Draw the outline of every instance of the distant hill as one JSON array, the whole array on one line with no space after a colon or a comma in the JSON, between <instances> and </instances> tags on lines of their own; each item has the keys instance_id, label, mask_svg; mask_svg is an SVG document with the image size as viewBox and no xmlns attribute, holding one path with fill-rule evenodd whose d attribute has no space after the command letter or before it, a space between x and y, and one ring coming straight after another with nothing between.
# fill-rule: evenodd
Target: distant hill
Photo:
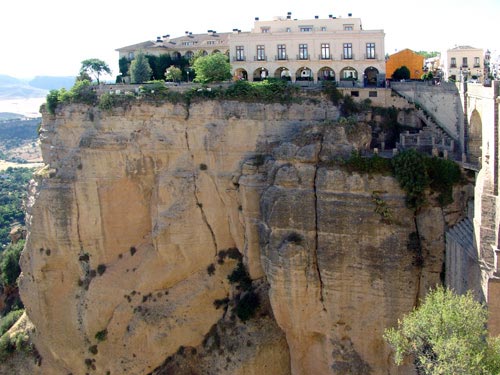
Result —
<instances>
[{"instance_id":1,"label":"distant hill","mask_svg":"<svg viewBox=\"0 0 500 375\"><path fill-rule=\"evenodd\" d=\"M69 89L74 85L75 77L62 77L42 76L38 76L30 80L25 80L5 75L0 75L0 100L21 99L37 98L46 96L49 90L64 88Z\"/></svg>"},{"instance_id":2,"label":"distant hill","mask_svg":"<svg viewBox=\"0 0 500 375\"><path fill-rule=\"evenodd\" d=\"M23 80L5 75L0 75L0 100L16 99L23 98L31 98L42 97L46 95L48 91L38 88L30 86L29 83Z\"/></svg>"},{"instance_id":3,"label":"distant hill","mask_svg":"<svg viewBox=\"0 0 500 375\"><path fill-rule=\"evenodd\" d=\"M75 81L75 77L73 76L60 77L46 76L38 76L29 81L29 85L36 88L47 90L58 89L62 88L69 89L74 85Z\"/></svg>"}]
</instances>

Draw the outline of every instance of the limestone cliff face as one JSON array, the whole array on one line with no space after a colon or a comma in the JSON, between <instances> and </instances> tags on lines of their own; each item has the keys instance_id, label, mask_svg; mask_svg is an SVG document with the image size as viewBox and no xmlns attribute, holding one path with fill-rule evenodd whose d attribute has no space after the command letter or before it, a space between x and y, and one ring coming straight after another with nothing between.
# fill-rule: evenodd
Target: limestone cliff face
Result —
<instances>
[{"instance_id":1,"label":"limestone cliff face","mask_svg":"<svg viewBox=\"0 0 500 375\"><path fill-rule=\"evenodd\" d=\"M439 281L443 259L445 226L456 221L462 210L458 205L445 212L438 208L425 209L416 219L404 206L404 194L391 177L358 175L330 165L337 156L370 146L370 127L360 124L354 129L333 124L339 111L326 102L289 105L207 101L190 105L189 112L183 105L143 103L106 112L80 105L67 105L54 116L44 114L41 132L43 158L47 166L33 187L28 216L29 234L21 262L20 290L28 315L36 328L35 344L43 359L40 374L146 374L154 371L158 374L398 374L409 373L407 368L395 369L389 351L380 334L414 306L427 287ZM227 278L239 261L230 257L220 262L220 252L238 248L262 299L257 316L244 323L231 316L232 302L225 308L216 308L213 301L237 301L242 294ZM375 197L386 202L391 220L376 212Z\"/></svg>"}]
</instances>

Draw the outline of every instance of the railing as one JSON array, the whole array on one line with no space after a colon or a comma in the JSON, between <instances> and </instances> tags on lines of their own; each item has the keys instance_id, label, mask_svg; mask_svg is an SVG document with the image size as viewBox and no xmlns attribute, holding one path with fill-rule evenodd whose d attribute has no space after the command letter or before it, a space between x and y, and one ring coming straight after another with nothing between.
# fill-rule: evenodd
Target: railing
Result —
<instances>
[{"instance_id":1,"label":"railing","mask_svg":"<svg viewBox=\"0 0 500 375\"><path fill-rule=\"evenodd\" d=\"M341 54L341 59L344 60L352 60L354 59L354 55L352 54Z\"/></svg>"},{"instance_id":2,"label":"railing","mask_svg":"<svg viewBox=\"0 0 500 375\"><path fill-rule=\"evenodd\" d=\"M375 59L375 60L378 59L378 55L376 54L365 54L364 57L364 59L370 60Z\"/></svg>"},{"instance_id":3,"label":"railing","mask_svg":"<svg viewBox=\"0 0 500 375\"><path fill-rule=\"evenodd\" d=\"M240 56L238 57L233 57L232 60L234 62L246 61L246 57L244 56Z\"/></svg>"},{"instance_id":4,"label":"railing","mask_svg":"<svg viewBox=\"0 0 500 375\"><path fill-rule=\"evenodd\" d=\"M297 60L301 60L302 61L306 60L310 60L310 58L308 54L304 55L297 55Z\"/></svg>"},{"instance_id":5,"label":"railing","mask_svg":"<svg viewBox=\"0 0 500 375\"><path fill-rule=\"evenodd\" d=\"M278 55L276 56L275 57L275 61L288 61L289 59L288 60L288 55Z\"/></svg>"},{"instance_id":6,"label":"railing","mask_svg":"<svg viewBox=\"0 0 500 375\"><path fill-rule=\"evenodd\" d=\"M266 54L265 56L254 56L254 61L268 61L267 58Z\"/></svg>"},{"instance_id":7,"label":"railing","mask_svg":"<svg viewBox=\"0 0 500 375\"><path fill-rule=\"evenodd\" d=\"M331 55L326 56L322 55L319 55L318 58L318 60L333 60L333 56Z\"/></svg>"}]
</instances>

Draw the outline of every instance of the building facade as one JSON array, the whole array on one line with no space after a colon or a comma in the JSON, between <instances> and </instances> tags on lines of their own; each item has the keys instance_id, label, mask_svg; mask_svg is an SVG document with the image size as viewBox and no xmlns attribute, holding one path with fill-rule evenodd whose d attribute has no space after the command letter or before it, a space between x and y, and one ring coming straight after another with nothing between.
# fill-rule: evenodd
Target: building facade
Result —
<instances>
[{"instance_id":1,"label":"building facade","mask_svg":"<svg viewBox=\"0 0 500 375\"><path fill-rule=\"evenodd\" d=\"M385 81L385 48L384 44L385 34L383 30L363 30L360 18L339 18L331 16L325 19L316 18L304 20L292 19L289 12L286 17L278 17L269 21L261 21L256 17L253 29L249 33L236 29L229 33L220 33L210 30L205 34L193 34L187 31L184 36L172 39L169 35L157 37L156 41L149 41L117 49L120 58L125 57L132 60L139 49L145 53L155 55L168 54L173 57L190 57L198 53L208 54L218 52L228 54L234 79L244 79L256 81L269 77L286 79L293 82L300 81L316 82L321 81L335 81L341 85L362 84L369 86L382 85Z\"/></svg>"},{"instance_id":2,"label":"building facade","mask_svg":"<svg viewBox=\"0 0 500 375\"><path fill-rule=\"evenodd\" d=\"M409 69L410 73L410 79L420 79L424 72L424 56L420 55L413 51L409 49L404 49L389 56L385 66L386 74L388 78L392 77L395 70L403 66L405 66Z\"/></svg>"},{"instance_id":3,"label":"building facade","mask_svg":"<svg viewBox=\"0 0 500 375\"><path fill-rule=\"evenodd\" d=\"M251 32L234 31L229 40L232 71L235 77L254 81L269 77L288 79L292 81L335 81L339 83L356 81L374 86L385 80L384 41L384 30L363 30L360 18L336 18L331 16L325 20L317 18L304 20L291 19L290 13L286 17L278 17L270 21L260 21L257 17Z\"/></svg>"},{"instance_id":4,"label":"building facade","mask_svg":"<svg viewBox=\"0 0 500 375\"><path fill-rule=\"evenodd\" d=\"M446 58L442 61L446 65L443 70L445 72L446 78L456 81L466 81L472 79L482 83L484 79L484 53L483 49L476 48L469 46L458 46L446 51Z\"/></svg>"}]
</instances>

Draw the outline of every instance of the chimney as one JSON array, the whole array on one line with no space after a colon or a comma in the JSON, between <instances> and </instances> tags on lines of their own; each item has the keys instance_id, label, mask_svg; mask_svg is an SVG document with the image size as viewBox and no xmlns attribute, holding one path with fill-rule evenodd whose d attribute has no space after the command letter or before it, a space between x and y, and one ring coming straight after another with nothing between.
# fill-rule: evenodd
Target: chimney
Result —
<instances>
[{"instance_id":1,"label":"chimney","mask_svg":"<svg viewBox=\"0 0 500 375\"><path fill-rule=\"evenodd\" d=\"M348 17L352 17L352 13L348 13Z\"/></svg>"},{"instance_id":2,"label":"chimney","mask_svg":"<svg viewBox=\"0 0 500 375\"><path fill-rule=\"evenodd\" d=\"M162 38L159 36L157 36L156 42L159 43L163 42L162 41Z\"/></svg>"},{"instance_id":3,"label":"chimney","mask_svg":"<svg viewBox=\"0 0 500 375\"><path fill-rule=\"evenodd\" d=\"M259 17L255 17L255 21L259 21Z\"/></svg>"},{"instance_id":4,"label":"chimney","mask_svg":"<svg viewBox=\"0 0 500 375\"><path fill-rule=\"evenodd\" d=\"M291 19L291 15L292 13L291 12L287 12L287 17L285 18L290 19Z\"/></svg>"},{"instance_id":5,"label":"chimney","mask_svg":"<svg viewBox=\"0 0 500 375\"><path fill-rule=\"evenodd\" d=\"M318 19L320 17L317 15L316 14L315 19Z\"/></svg>"},{"instance_id":6,"label":"chimney","mask_svg":"<svg viewBox=\"0 0 500 375\"><path fill-rule=\"evenodd\" d=\"M328 17L331 19L333 18L333 15L331 14L330 13Z\"/></svg>"}]
</instances>

